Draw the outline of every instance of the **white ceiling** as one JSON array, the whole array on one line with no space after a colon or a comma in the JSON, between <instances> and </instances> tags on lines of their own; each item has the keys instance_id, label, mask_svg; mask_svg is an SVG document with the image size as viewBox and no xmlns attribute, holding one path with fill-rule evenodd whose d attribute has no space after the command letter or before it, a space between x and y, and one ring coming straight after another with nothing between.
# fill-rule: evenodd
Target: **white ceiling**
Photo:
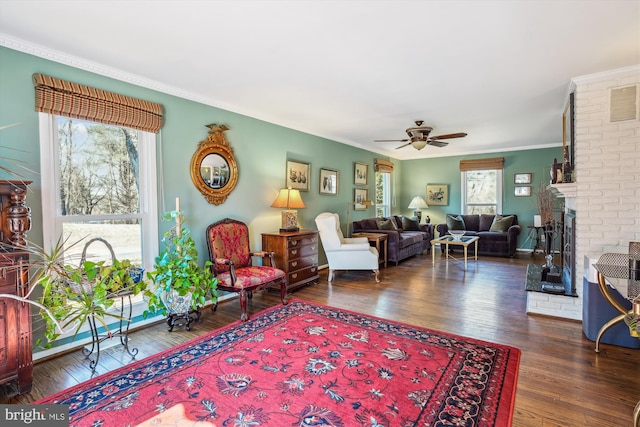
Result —
<instances>
[{"instance_id":1,"label":"white ceiling","mask_svg":"<svg viewBox=\"0 0 640 427\"><path fill-rule=\"evenodd\" d=\"M640 64L640 0L626 0L374 1L280 1L60 0L0 0L0 44L120 79L400 159L433 157L557 146L562 142L561 116L571 78ZM419 152L410 147L395 150L400 143L373 143L374 139L405 139L405 131L417 119L434 128L432 135L466 132L468 137L450 140L448 148L427 147Z\"/></svg>"}]
</instances>

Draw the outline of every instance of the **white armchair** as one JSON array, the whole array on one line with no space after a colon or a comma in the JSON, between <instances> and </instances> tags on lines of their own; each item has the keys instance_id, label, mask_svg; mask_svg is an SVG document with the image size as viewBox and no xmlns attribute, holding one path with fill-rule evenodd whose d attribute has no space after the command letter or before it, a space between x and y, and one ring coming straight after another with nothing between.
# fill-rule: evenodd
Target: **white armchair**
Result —
<instances>
[{"instance_id":1,"label":"white armchair","mask_svg":"<svg viewBox=\"0 0 640 427\"><path fill-rule=\"evenodd\" d=\"M377 250L369 245L368 239L364 237L354 238L345 238L341 230L338 215L334 213L325 212L318 215L315 220L326 256L329 266L328 283L332 281L336 270L372 270L375 274L375 280L379 283L379 255Z\"/></svg>"}]
</instances>

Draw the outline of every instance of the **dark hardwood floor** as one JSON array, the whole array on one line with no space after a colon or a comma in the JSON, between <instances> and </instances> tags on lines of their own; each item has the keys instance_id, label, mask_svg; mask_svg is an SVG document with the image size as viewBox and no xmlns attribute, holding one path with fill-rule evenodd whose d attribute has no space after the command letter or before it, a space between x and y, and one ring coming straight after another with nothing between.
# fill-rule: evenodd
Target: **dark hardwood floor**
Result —
<instances>
[{"instance_id":1,"label":"dark hardwood floor","mask_svg":"<svg viewBox=\"0 0 640 427\"><path fill-rule=\"evenodd\" d=\"M522 350L513 425L521 427L586 427L619 427L632 426L631 415L636 402L640 399L640 351L603 344L599 354L594 353L594 344L583 335L581 322L525 314L526 296L524 284L527 263L543 263L542 257L519 254L515 259L481 257L477 264L470 262L468 272L461 271L460 265L449 262L448 268L438 253L436 267L432 266L430 255L423 254L381 270L381 282L376 284L371 273L362 271L339 272L331 287L327 283L327 270L321 271L319 284L301 288L293 293L292 298L303 299L424 327L518 347ZM192 324L191 332L179 327L168 333L165 321L131 333L132 346L139 349L138 360L191 338L214 330L239 318L238 299L221 302L216 313L204 309L201 323ZM79 350L34 365L34 387L30 393L9 398L0 390L0 402L28 403L91 378L91 371ZM102 352L97 373L104 373L130 362L131 358L117 346ZM250 314L280 303L276 292L262 292L254 295L248 306Z\"/></svg>"}]
</instances>

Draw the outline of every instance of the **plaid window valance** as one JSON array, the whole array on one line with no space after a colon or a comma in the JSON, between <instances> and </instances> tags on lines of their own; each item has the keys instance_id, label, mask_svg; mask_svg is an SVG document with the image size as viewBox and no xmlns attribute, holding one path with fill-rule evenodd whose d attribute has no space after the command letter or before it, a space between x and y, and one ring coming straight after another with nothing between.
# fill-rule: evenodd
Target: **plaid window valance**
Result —
<instances>
[{"instance_id":1,"label":"plaid window valance","mask_svg":"<svg viewBox=\"0 0 640 427\"><path fill-rule=\"evenodd\" d=\"M503 169L504 165L504 157L497 158L491 158L472 160L460 160L460 172L475 170L484 170Z\"/></svg>"},{"instance_id":2,"label":"plaid window valance","mask_svg":"<svg viewBox=\"0 0 640 427\"><path fill-rule=\"evenodd\" d=\"M157 133L163 124L162 105L147 101L98 89L40 74L34 74L33 79L35 90L35 107L36 111L108 124L132 128L149 132Z\"/></svg>"}]
</instances>

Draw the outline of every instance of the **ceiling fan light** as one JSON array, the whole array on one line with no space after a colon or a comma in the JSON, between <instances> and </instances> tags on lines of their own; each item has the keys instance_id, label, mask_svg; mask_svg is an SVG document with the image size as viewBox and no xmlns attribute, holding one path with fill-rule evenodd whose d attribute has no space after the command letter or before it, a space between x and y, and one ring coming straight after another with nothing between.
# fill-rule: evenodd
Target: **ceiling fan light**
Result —
<instances>
[{"instance_id":1,"label":"ceiling fan light","mask_svg":"<svg viewBox=\"0 0 640 427\"><path fill-rule=\"evenodd\" d=\"M419 150L423 149L427 144L427 141L425 140L414 140L416 141L412 141L411 145L416 149Z\"/></svg>"}]
</instances>

